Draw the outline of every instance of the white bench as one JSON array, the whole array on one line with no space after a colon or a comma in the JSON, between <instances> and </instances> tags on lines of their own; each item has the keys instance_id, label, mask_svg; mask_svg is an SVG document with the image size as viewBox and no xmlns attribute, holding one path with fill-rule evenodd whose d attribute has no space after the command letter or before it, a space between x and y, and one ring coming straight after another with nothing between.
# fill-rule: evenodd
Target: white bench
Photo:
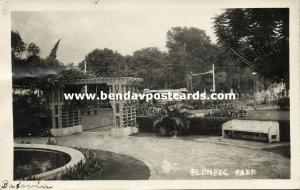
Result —
<instances>
[{"instance_id":1,"label":"white bench","mask_svg":"<svg viewBox=\"0 0 300 190\"><path fill-rule=\"evenodd\" d=\"M268 121L248 120L232 120L222 124L222 134L224 138L228 137L237 138L244 138L256 140L266 140L270 143L274 142L278 142L280 141L279 128L279 123L276 121Z\"/></svg>"}]
</instances>

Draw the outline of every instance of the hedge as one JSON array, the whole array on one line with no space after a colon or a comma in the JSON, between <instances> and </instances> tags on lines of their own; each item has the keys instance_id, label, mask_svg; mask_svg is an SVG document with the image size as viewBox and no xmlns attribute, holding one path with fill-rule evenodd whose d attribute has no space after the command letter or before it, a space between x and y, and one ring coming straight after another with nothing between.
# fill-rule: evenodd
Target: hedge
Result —
<instances>
[{"instance_id":1,"label":"hedge","mask_svg":"<svg viewBox=\"0 0 300 190\"><path fill-rule=\"evenodd\" d=\"M200 118L191 118L190 133L190 134L197 135L206 135L221 136L222 134L222 124L232 119L228 118L222 117L202 117Z\"/></svg>"},{"instance_id":2,"label":"hedge","mask_svg":"<svg viewBox=\"0 0 300 190\"><path fill-rule=\"evenodd\" d=\"M153 123L155 119L154 117L143 116L139 116L138 118L137 116L137 120L138 128L139 132L154 132L153 129Z\"/></svg>"},{"instance_id":3,"label":"hedge","mask_svg":"<svg viewBox=\"0 0 300 190\"><path fill-rule=\"evenodd\" d=\"M288 120L282 120L278 121L279 123L280 137L280 141L285 142L290 142L290 121Z\"/></svg>"},{"instance_id":4,"label":"hedge","mask_svg":"<svg viewBox=\"0 0 300 190\"><path fill-rule=\"evenodd\" d=\"M228 118L220 117L202 117L200 118L190 118L191 121L190 130L189 134L194 135L202 135L221 136L222 134L222 124L232 119ZM154 117L139 116L141 117L137 117L137 121L139 130L139 132L143 133L144 132L154 132L153 127ZM286 120L281 120L277 122L279 122L280 134L280 141L285 142L289 142L290 140L290 121Z\"/></svg>"},{"instance_id":5,"label":"hedge","mask_svg":"<svg viewBox=\"0 0 300 190\"><path fill-rule=\"evenodd\" d=\"M222 124L225 122L230 120L229 118L217 117L204 117L200 118L190 118L191 122L190 129L190 134L201 135L222 135ZM140 116L141 117L137 117L137 121L139 130L139 132L154 132L153 129L153 123L155 119L154 117Z\"/></svg>"}]
</instances>

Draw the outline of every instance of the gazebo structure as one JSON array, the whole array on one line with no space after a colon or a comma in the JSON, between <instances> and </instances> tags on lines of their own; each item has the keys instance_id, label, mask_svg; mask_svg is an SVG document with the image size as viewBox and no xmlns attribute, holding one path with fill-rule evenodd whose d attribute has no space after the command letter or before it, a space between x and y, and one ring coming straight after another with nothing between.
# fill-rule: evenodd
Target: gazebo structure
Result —
<instances>
[{"instance_id":1,"label":"gazebo structure","mask_svg":"<svg viewBox=\"0 0 300 190\"><path fill-rule=\"evenodd\" d=\"M132 92L137 92L137 86L142 80L141 78L125 77L110 77L108 78L96 78L78 79L54 85L53 87L46 92L47 102L47 107L51 110L52 114L52 123L51 134L54 136L63 136L72 134L82 132L81 107L69 101L64 99L64 94L70 86L78 88L78 93L82 92L82 89L86 86L88 87L92 85L94 86L101 85L107 85L110 93L121 93L123 94L129 91ZM111 134L114 136L126 136L137 132L136 113L136 107L133 100L109 100L113 111L113 127L111 130ZM97 102L99 100L89 100Z\"/></svg>"}]
</instances>

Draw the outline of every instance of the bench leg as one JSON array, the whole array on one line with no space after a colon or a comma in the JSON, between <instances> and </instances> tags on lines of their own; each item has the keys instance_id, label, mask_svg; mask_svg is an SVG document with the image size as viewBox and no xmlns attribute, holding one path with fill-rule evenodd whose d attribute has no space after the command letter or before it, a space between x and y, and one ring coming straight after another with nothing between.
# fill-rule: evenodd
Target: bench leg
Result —
<instances>
[{"instance_id":1,"label":"bench leg","mask_svg":"<svg viewBox=\"0 0 300 190\"><path fill-rule=\"evenodd\" d=\"M270 133L268 133L268 143L272 143L272 138Z\"/></svg>"},{"instance_id":2,"label":"bench leg","mask_svg":"<svg viewBox=\"0 0 300 190\"><path fill-rule=\"evenodd\" d=\"M224 139L226 137L225 132L225 130L222 130L222 135Z\"/></svg>"}]
</instances>

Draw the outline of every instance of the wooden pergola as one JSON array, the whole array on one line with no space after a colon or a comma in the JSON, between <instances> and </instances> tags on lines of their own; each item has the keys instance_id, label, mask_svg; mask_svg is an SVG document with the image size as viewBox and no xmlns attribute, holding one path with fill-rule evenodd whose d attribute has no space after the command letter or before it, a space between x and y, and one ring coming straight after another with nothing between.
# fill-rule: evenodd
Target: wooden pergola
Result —
<instances>
[{"instance_id":1,"label":"wooden pergola","mask_svg":"<svg viewBox=\"0 0 300 190\"><path fill-rule=\"evenodd\" d=\"M46 94L48 104L49 108L52 112L52 126L51 133L55 136L62 136L71 134L81 132L82 130L81 116L80 107L73 106L69 104L64 99L64 95L65 88L69 85L73 85L78 86L82 88L86 85L95 85L106 84L109 88L109 93L121 93L123 94L129 91L132 92L138 92L137 85L144 80L140 78L128 77L112 77L102 78L98 77L96 78L78 79L70 81L65 82L62 84L58 84L52 87ZM112 135L116 136L120 136L129 135L133 133L137 132L136 115L136 108L132 100L110 100L113 112L113 127L111 131Z\"/></svg>"}]
</instances>

